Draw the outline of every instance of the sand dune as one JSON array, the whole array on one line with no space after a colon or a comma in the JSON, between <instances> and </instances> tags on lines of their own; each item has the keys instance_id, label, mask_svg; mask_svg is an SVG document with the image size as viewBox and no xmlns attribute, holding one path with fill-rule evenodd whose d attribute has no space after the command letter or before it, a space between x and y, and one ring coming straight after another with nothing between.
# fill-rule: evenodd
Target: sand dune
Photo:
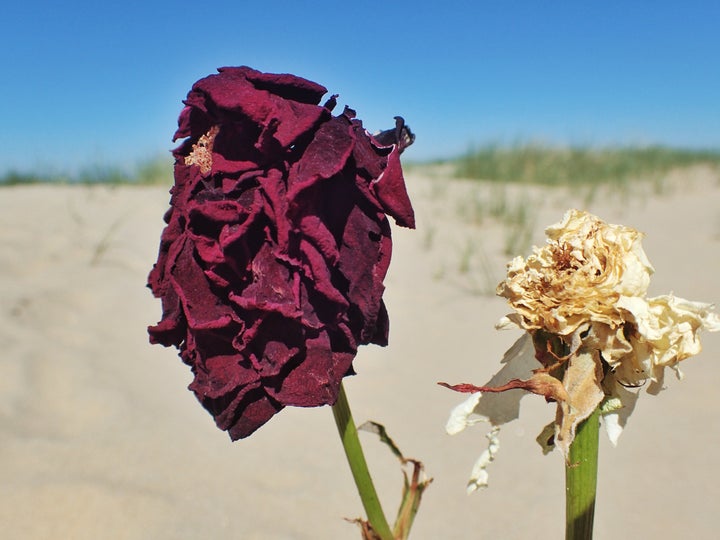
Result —
<instances>
[{"instance_id":1,"label":"sand dune","mask_svg":"<svg viewBox=\"0 0 720 540\"><path fill-rule=\"evenodd\" d=\"M166 188L39 185L0 189L0 522L4 539L328 539L359 538L356 528L342 519L361 516L361 507L340 447L330 408L284 411L247 440L231 443L186 388L191 375L172 350L148 345L145 327L159 319L160 305L143 285L154 260L168 198ZM405 454L422 460L434 481L426 494L412 539L562 538L564 505L563 464L559 453L543 456L533 439L555 412L539 398L524 397L522 419L506 427L488 490L466 497L465 480L485 440L482 427L451 438L443 432L449 409L463 398L434 384L439 380L481 383L497 369L502 353L519 335L494 331L494 322L507 311L503 300L477 293L503 274L507 228L490 219L468 226L467 202L499 195L489 187L415 174L407 175L418 216L418 231L394 230L396 248L385 294L392 322L389 348L363 347L355 363L358 375L345 383L356 420L372 419L384 424ZM720 503L718 388L720 377L720 335L705 334L703 354L684 363L685 381L668 380L670 388L658 397L643 395L617 449L602 439L595 538L715 538L715 512ZM519 188L505 192L509 205L525 200L534 215L533 242L542 242L544 226L558 221L568 206L584 206L611 222L628 224L647 233L644 247L657 272L650 293L667 293L720 304L720 180L705 169L669 177L658 194L649 186L633 188L627 196ZM370 434L362 436L387 512L394 513L402 481L396 460Z\"/></svg>"}]
</instances>

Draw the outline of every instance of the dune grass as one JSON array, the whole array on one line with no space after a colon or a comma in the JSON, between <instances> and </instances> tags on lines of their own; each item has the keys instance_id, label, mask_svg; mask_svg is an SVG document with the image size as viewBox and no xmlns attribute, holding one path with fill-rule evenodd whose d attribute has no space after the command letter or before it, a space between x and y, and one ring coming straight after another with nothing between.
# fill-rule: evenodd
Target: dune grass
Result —
<instances>
[{"instance_id":1,"label":"dune grass","mask_svg":"<svg viewBox=\"0 0 720 540\"><path fill-rule=\"evenodd\" d=\"M598 197L610 197L620 205L648 194L660 195L678 188L671 181L676 172L702 167L715 171L715 176L720 177L720 150L689 150L657 146L601 148L579 147L560 148L535 144L477 147L454 159L421 164L413 163L407 169L433 179L434 190L439 191L449 177L455 177L463 185L462 196L456 201L454 214L462 224L464 237L458 240L455 251L448 255L452 263L443 267L437 278L450 278L468 293L486 296L493 295L506 258L529 253L537 225L537 216L546 196L569 197L580 207L590 207ZM483 244L484 234L493 234L494 245L489 252ZM425 243L428 250L435 242L435 229Z\"/></svg>"},{"instance_id":2,"label":"dune grass","mask_svg":"<svg viewBox=\"0 0 720 540\"><path fill-rule=\"evenodd\" d=\"M118 166L97 164L84 167L75 173L55 172L40 173L36 172L20 172L11 170L0 176L0 186L7 186L44 183L65 184L92 184L115 185L170 185L173 181L173 171L172 160L168 155L145 160L131 168L125 169Z\"/></svg>"},{"instance_id":3,"label":"dune grass","mask_svg":"<svg viewBox=\"0 0 720 540\"><path fill-rule=\"evenodd\" d=\"M406 169L415 170L439 165L449 169L455 177L486 180L501 183L521 183L556 186L623 185L629 180L655 179L670 170L704 164L720 169L720 150L690 150L659 146L599 148L581 147L555 147L536 144L510 146L488 145L469 149L464 155L440 162L404 164ZM160 156L145 160L133 167L127 168L104 164L86 166L75 173L8 171L0 175L0 186L37 183L162 185L172 183L172 160L170 156Z\"/></svg>"},{"instance_id":4,"label":"dune grass","mask_svg":"<svg viewBox=\"0 0 720 540\"><path fill-rule=\"evenodd\" d=\"M470 150L449 163L455 177L489 182L496 187L490 200L475 204L477 213L487 213L506 225L505 254L514 254L528 247L534 222L533 202L522 197L513 199L514 206L510 204L505 189L512 184L519 184L570 188L571 192L582 196L586 206L592 202L598 191L606 187L616 196L627 198L633 187L645 183L651 185L655 193L662 193L665 189L664 180L670 172L697 166L706 166L720 172L720 150L693 150L661 146L592 148L588 147L553 147L533 144L511 146L490 145Z\"/></svg>"},{"instance_id":5,"label":"dune grass","mask_svg":"<svg viewBox=\"0 0 720 540\"><path fill-rule=\"evenodd\" d=\"M622 184L630 180L654 179L672 170L703 164L720 168L720 150L690 150L660 146L603 148L573 147L566 148L529 144L505 147L492 145L472 149L452 162L456 177L487 180L508 183L522 183L560 186L573 186L595 184Z\"/></svg>"}]
</instances>

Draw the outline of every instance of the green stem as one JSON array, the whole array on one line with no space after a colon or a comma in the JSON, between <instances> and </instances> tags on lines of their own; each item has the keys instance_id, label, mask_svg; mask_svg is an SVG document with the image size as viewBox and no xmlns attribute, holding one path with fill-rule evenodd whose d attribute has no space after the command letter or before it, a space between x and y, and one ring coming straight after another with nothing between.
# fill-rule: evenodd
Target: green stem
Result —
<instances>
[{"instance_id":1,"label":"green stem","mask_svg":"<svg viewBox=\"0 0 720 540\"><path fill-rule=\"evenodd\" d=\"M375 489L360 443L356 427L349 406L343 384L341 383L337 401L332 407L335 420L353 477L362 501L369 522L376 535L382 540L393 540L393 535L387 521Z\"/></svg>"},{"instance_id":2,"label":"green stem","mask_svg":"<svg viewBox=\"0 0 720 540\"><path fill-rule=\"evenodd\" d=\"M568 460L566 466L566 540L591 540L593 535L593 526L597 480L599 417L599 409L596 409L591 415L578 426L574 440L570 447Z\"/></svg>"}]
</instances>

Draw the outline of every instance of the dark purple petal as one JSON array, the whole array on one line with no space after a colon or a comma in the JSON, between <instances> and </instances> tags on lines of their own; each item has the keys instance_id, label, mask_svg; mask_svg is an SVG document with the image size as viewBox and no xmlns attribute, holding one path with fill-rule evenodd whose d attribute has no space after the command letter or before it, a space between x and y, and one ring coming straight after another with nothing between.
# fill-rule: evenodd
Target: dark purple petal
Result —
<instances>
[{"instance_id":1,"label":"dark purple petal","mask_svg":"<svg viewBox=\"0 0 720 540\"><path fill-rule=\"evenodd\" d=\"M397 147L388 155L387 165L385 169L378 179L371 184L386 213L394 218L395 222L402 227L415 228L415 223L414 212L405 185L400 162L400 151Z\"/></svg>"},{"instance_id":2,"label":"dark purple petal","mask_svg":"<svg viewBox=\"0 0 720 540\"><path fill-rule=\"evenodd\" d=\"M249 394L250 398L246 397L246 400L235 403L233 407L229 407L216 417L216 423L220 429L227 430L232 440L236 440L247 437L269 420L285 406L271 399L261 391Z\"/></svg>"},{"instance_id":3,"label":"dark purple petal","mask_svg":"<svg viewBox=\"0 0 720 540\"><path fill-rule=\"evenodd\" d=\"M312 185L319 180L330 178L339 173L345 167L347 160L352 153L355 141L350 125L343 116L336 117L325 123L316 131L315 136L289 175L289 196L291 200L295 199L300 191Z\"/></svg>"},{"instance_id":4,"label":"dark purple petal","mask_svg":"<svg viewBox=\"0 0 720 540\"><path fill-rule=\"evenodd\" d=\"M221 73L233 72L245 77L254 83L258 88L262 88L270 92L291 102L297 102L311 104L318 104L322 97L327 93L327 89L323 86L319 84L291 74L276 74L264 73L245 66L240 67L227 67L217 69Z\"/></svg>"},{"instance_id":5,"label":"dark purple petal","mask_svg":"<svg viewBox=\"0 0 720 540\"><path fill-rule=\"evenodd\" d=\"M260 386L260 379L256 371L249 366L244 366L242 360L236 355L225 355L209 358L203 364L202 369L197 369L194 381L190 384L190 389L195 392L200 399L218 399L233 393L238 388L242 388L246 392Z\"/></svg>"},{"instance_id":6,"label":"dark purple petal","mask_svg":"<svg viewBox=\"0 0 720 540\"><path fill-rule=\"evenodd\" d=\"M242 310L256 310L264 312L276 312L291 320L300 317L299 297L300 293L299 282L300 276L289 268L287 264L277 259L273 254L270 244L265 243L249 267L253 278L240 294L230 293L229 299Z\"/></svg>"},{"instance_id":7,"label":"dark purple petal","mask_svg":"<svg viewBox=\"0 0 720 540\"><path fill-rule=\"evenodd\" d=\"M327 404L332 404L336 401L339 389L338 381L345 376L350 368L355 355L355 351L338 352L334 351L327 334L321 333L316 337L307 339L305 357L302 363L286 375L277 391L270 389L270 395L279 401L287 405L309 407Z\"/></svg>"},{"instance_id":8,"label":"dark purple petal","mask_svg":"<svg viewBox=\"0 0 720 540\"><path fill-rule=\"evenodd\" d=\"M147 280L154 294L162 300L162 320L149 330L151 342L176 346L195 376L189 388L233 440L248 436L286 406L316 406L335 403L342 378L354 373L352 364L360 344L387 344L389 322L382 295L392 247L387 213L400 225L414 227L413 211L406 192L398 155L403 145L388 135L375 140L366 132L351 109L332 117L336 95L320 106L325 87L289 74L266 74L244 67L224 69L197 82L186 98L175 137L184 139L175 150L175 181L157 260Z\"/></svg>"}]
</instances>

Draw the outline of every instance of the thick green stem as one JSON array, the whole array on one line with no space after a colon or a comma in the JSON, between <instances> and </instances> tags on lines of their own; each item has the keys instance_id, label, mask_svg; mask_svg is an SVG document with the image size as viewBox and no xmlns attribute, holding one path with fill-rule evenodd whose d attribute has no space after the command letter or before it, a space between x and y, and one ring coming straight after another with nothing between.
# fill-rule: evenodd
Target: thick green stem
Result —
<instances>
[{"instance_id":1,"label":"thick green stem","mask_svg":"<svg viewBox=\"0 0 720 540\"><path fill-rule=\"evenodd\" d=\"M593 525L596 495L597 477L599 421L599 408L589 417L578 426L574 440L570 447L568 460L566 467L566 540L591 540L593 535Z\"/></svg>"},{"instance_id":2,"label":"thick green stem","mask_svg":"<svg viewBox=\"0 0 720 540\"><path fill-rule=\"evenodd\" d=\"M343 384L341 384L337 401L332 407L334 416L350 468L370 524L376 535L382 540L393 540L393 536L382 508L369 472L349 406Z\"/></svg>"}]
</instances>

